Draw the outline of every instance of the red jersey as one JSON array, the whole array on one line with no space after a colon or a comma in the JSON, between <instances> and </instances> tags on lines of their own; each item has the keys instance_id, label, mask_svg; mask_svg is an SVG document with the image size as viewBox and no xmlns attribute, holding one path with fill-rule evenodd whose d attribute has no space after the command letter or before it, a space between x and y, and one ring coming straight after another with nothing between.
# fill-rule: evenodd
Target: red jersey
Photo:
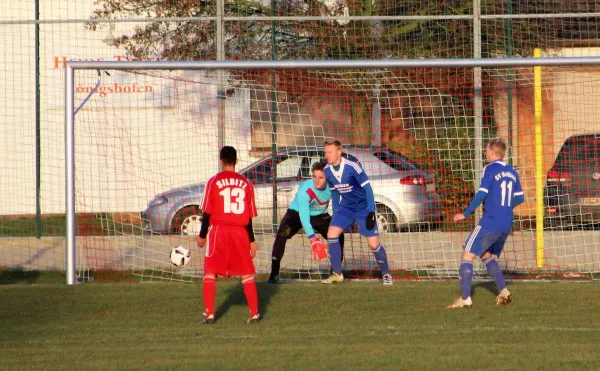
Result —
<instances>
[{"instance_id":1,"label":"red jersey","mask_svg":"<svg viewBox=\"0 0 600 371\"><path fill-rule=\"evenodd\" d=\"M253 185L243 176L237 173L230 171L222 171L208 180L205 187L203 199L201 207L204 212L210 215L210 224L214 226L220 225L245 227L249 223L250 219L257 216L257 211L255 203L255 195Z\"/></svg>"}]
</instances>

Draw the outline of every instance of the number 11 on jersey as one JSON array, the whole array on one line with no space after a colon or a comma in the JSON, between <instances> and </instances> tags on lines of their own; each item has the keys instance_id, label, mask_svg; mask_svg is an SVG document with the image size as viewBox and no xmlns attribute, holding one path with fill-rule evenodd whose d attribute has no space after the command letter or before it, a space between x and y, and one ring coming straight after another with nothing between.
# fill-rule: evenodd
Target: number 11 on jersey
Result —
<instances>
[{"instance_id":1,"label":"number 11 on jersey","mask_svg":"<svg viewBox=\"0 0 600 371\"><path fill-rule=\"evenodd\" d=\"M513 182L504 180L501 184L501 206L505 206L506 203L510 208L511 204L513 189Z\"/></svg>"}]
</instances>

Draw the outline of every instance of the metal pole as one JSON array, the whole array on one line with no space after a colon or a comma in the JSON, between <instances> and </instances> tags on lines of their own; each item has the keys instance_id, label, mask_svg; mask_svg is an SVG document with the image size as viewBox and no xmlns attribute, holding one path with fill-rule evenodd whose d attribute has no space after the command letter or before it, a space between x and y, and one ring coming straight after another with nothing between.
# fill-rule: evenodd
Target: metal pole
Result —
<instances>
[{"instance_id":1,"label":"metal pole","mask_svg":"<svg viewBox=\"0 0 600 371\"><path fill-rule=\"evenodd\" d=\"M68 285L76 284L76 225L75 202L75 177L74 142L75 138L74 129L74 70L71 66L67 65L65 69L65 162L65 186L66 208L66 281Z\"/></svg>"},{"instance_id":2,"label":"metal pole","mask_svg":"<svg viewBox=\"0 0 600 371\"><path fill-rule=\"evenodd\" d=\"M327 15L319 16L279 16L275 17L263 16L227 16L223 17L223 21L228 22L236 22L240 21L251 22L294 21L306 22L315 21L366 21L370 20L375 21L408 21L423 20L427 21L438 20L471 20L473 15L466 14L462 15L417 15L405 16L401 15L385 16L331 16ZM95 19L83 18L61 19L33 20L0 20L0 25L17 24L31 24L35 23L44 24L74 24L78 23L82 24L95 23L148 23L148 17L135 17L131 18L111 19ZM600 17L600 12L589 12L579 13L574 12L570 13L516 14L487 14L479 16L482 19L550 19L587 18L595 18ZM198 22L215 21L217 16L201 16L195 17L162 17L152 18L152 22Z\"/></svg>"},{"instance_id":3,"label":"metal pole","mask_svg":"<svg viewBox=\"0 0 600 371\"><path fill-rule=\"evenodd\" d=\"M508 153L508 160L510 165L513 165L513 156L515 155L513 148L515 145L513 138L517 138L513 129L513 94L512 90L513 78L513 72L510 67L507 71L507 105L508 131L507 135ZM506 22L506 28L505 35L507 40L506 47L506 53L508 57L512 56L512 19L508 19ZM507 0L507 13L512 15L512 0Z\"/></svg>"},{"instance_id":4,"label":"metal pole","mask_svg":"<svg viewBox=\"0 0 600 371\"><path fill-rule=\"evenodd\" d=\"M40 28L39 23L36 23L34 28L35 32L35 97L36 101L35 116L36 155L36 215L35 220L36 238L40 239L42 234L41 205L41 101L40 78ZM39 0L35 0L35 19L39 20L40 11L39 10Z\"/></svg>"},{"instance_id":5,"label":"metal pole","mask_svg":"<svg viewBox=\"0 0 600 371\"><path fill-rule=\"evenodd\" d=\"M225 144L225 115L226 93L226 71L220 69L216 71L217 75L217 90L219 112L217 126L218 124L218 143L219 151ZM223 25L224 5L224 0L217 0L217 8L216 13L217 17L216 22L216 58L219 62L225 60L224 49L224 29Z\"/></svg>"},{"instance_id":6,"label":"metal pole","mask_svg":"<svg viewBox=\"0 0 600 371\"><path fill-rule=\"evenodd\" d=\"M544 246L544 202L543 198L544 194L544 163L543 154L542 109L543 104L542 87L542 68L539 66L534 66L534 107L535 129L535 170L536 200L536 258L537 268L541 269L544 268L545 262L544 255L545 251ZM534 57L541 57L541 49L535 47L534 52Z\"/></svg>"},{"instance_id":7,"label":"metal pole","mask_svg":"<svg viewBox=\"0 0 600 371\"><path fill-rule=\"evenodd\" d=\"M271 151L271 156L273 165L272 168L272 201L273 205L272 218L272 233L277 234L278 218L277 214L278 212L277 175L277 113L278 109L276 87L276 76L275 71L272 71L271 82L272 87L271 98L271 113L270 118L272 126ZM271 21L271 60L273 61L277 60L276 39L276 30L275 21ZM275 15L276 0L271 0L271 16Z\"/></svg>"},{"instance_id":8,"label":"metal pole","mask_svg":"<svg viewBox=\"0 0 600 371\"><path fill-rule=\"evenodd\" d=\"M261 61L257 60L237 61L181 61L177 62L167 61L128 62L122 61L67 61L66 65L74 69L91 70L103 69L108 70L137 70L141 69L170 70L225 69L276 69L280 70L289 69L351 69L402 68L467 68L480 67L493 68L547 66L591 66L600 64L600 57L545 57L541 58L480 58L428 59L392 59L358 60L274 60Z\"/></svg>"},{"instance_id":9,"label":"metal pole","mask_svg":"<svg viewBox=\"0 0 600 371\"><path fill-rule=\"evenodd\" d=\"M482 89L482 70L480 66L476 66L473 71L474 75L473 87L474 91L474 156L473 160L474 170L474 189L475 193L479 187L483 171L482 160L483 138L483 112ZM473 26L474 48L473 57L477 59L481 58L481 30L480 7L480 0L473 0ZM481 207L475 211L475 217L478 221L482 214Z\"/></svg>"}]
</instances>

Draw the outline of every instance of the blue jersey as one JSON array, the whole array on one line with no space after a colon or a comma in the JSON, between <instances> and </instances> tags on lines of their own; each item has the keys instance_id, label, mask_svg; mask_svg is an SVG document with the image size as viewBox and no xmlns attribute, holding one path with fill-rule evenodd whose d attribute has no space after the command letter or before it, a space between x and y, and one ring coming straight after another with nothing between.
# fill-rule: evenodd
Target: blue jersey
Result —
<instances>
[{"instance_id":1,"label":"blue jersey","mask_svg":"<svg viewBox=\"0 0 600 371\"><path fill-rule=\"evenodd\" d=\"M487 193L485 200L485 210L482 218L478 223L484 228L492 231L501 232L509 231L512 226L514 201L515 196L523 195L523 190L517 173L512 167L500 159L486 166L483 170L483 175L479 191Z\"/></svg>"},{"instance_id":2,"label":"blue jersey","mask_svg":"<svg viewBox=\"0 0 600 371\"><path fill-rule=\"evenodd\" d=\"M327 184L324 189L319 189L315 187L313 181L310 179L302 182L289 208L298 212L299 214L303 229L308 236L315 235L314 231L310 222L310 217L327 213L329 202L331 198L331 192Z\"/></svg>"},{"instance_id":3,"label":"blue jersey","mask_svg":"<svg viewBox=\"0 0 600 371\"><path fill-rule=\"evenodd\" d=\"M341 197L340 205L352 210L363 210L368 209L367 193L363 187L369 183L369 179L360 163L342 157L338 171L331 165L325 166L324 173L329 186L334 192L338 192Z\"/></svg>"}]
</instances>

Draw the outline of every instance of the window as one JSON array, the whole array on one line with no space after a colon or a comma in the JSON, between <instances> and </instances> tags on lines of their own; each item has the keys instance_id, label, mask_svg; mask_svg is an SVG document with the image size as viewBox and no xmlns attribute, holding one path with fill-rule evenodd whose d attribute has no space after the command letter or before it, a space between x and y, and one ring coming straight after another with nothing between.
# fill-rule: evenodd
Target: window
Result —
<instances>
[{"instance_id":1,"label":"window","mask_svg":"<svg viewBox=\"0 0 600 371\"><path fill-rule=\"evenodd\" d=\"M254 184L264 184L272 182L272 163L271 159L267 159L246 171L243 175Z\"/></svg>"},{"instance_id":2,"label":"window","mask_svg":"<svg viewBox=\"0 0 600 371\"><path fill-rule=\"evenodd\" d=\"M360 163L360 162L357 158L352 155L349 154L345 152L342 152L342 157L343 157L355 162ZM324 157L323 160L325 160Z\"/></svg>"},{"instance_id":3,"label":"window","mask_svg":"<svg viewBox=\"0 0 600 371\"><path fill-rule=\"evenodd\" d=\"M277 181L289 181L298 180L301 175L300 171L300 167L302 163L303 157L294 156L290 156L290 157L280 162L277 166Z\"/></svg>"},{"instance_id":4,"label":"window","mask_svg":"<svg viewBox=\"0 0 600 371\"><path fill-rule=\"evenodd\" d=\"M390 167L398 171L406 171L419 170L418 166L410 160L404 156L392 152L382 151L373 152L373 155Z\"/></svg>"},{"instance_id":5,"label":"window","mask_svg":"<svg viewBox=\"0 0 600 371\"><path fill-rule=\"evenodd\" d=\"M303 162L301 170L301 175L303 179L311 179L312 177L312 167L315 163L319 162L323 162L326 163L326 161L324 157L313 153L313 154L309 155L312 157L307 157Z\"/></svg>"},{"instance_id":6,"label":"window","mask_svg":"<svg viewBox=\"0 0 600 371\"><path fill-rule=\"evenodd\" d=\"M581 137L568 139L563 145L556 159L556 163L560 163L569 164L574 162L587 161L600 158L600 139L592 136L588 137Z\"/></svg>"},{"instance_id":7,"label":"window","mask_svg":"<svg viewBox=\"0 0 600 371\"><path fill-rule=\"evenodd\" d=\"M277 181L291 181L299 179L300 173L300 167L303 157L282 155L278 157L277 169ZM272 183L272 177L273 173L272 160L269 158L265 158L264 160L242 174L254 184L268 184Z\"/></svg>"}]
</instances>

